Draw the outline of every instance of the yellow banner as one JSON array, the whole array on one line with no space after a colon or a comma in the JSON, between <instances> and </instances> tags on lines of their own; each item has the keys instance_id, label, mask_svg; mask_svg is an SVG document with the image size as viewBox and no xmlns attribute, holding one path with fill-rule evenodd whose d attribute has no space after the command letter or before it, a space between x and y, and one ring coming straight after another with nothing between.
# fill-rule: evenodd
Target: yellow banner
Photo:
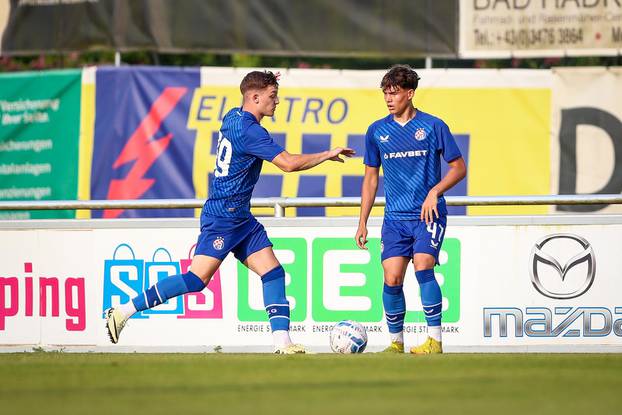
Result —
<instances>
[{"instance_id":1,"label":"yellow banner","mask_svg":"<svg viewBox=\"0 0 622 415\"><path fill-rule=\"evenodd\" d=\"M469 145L467 187L469 195L547 195L550 188L550 121L551 93L549 88L460 88L423 88L417 91L415 102L417 107L446 121L453 133L468 136ZM285 134L285 149L291 153L302 153L304 135L320 135L328 139L330 148L361 143L370 123L388 114L379 88L318 88L314 87L284 88L279 91L280 103L273 119L263 119L262 125L272 134ZM229 109L242 103L238 87L205 85L195 90L187 127L197 131L194 159L193 179L198 198L207 198L208 174L213 171L215 162L214 149L222 119ZM365 172L360 151L357 157L340 164L328 162L302 173L283 173L271 163L264 163L262 173L282 176L281 197L295 197L299 195L301 176L325 176L326 184L325 197L340 197L353 191L343 188L343 176L362 176ZM549 206L536 207L510 207L468 208L468 214L528 214L549 212ZM358 208L326 208L326 216L358 215ZM256 209L255 214L272 214L269 209ZM295 209L289 209L286 216L295 216ZM373 215L382 215L382 209L374 209Z\"/></svg>"}]
</instances>

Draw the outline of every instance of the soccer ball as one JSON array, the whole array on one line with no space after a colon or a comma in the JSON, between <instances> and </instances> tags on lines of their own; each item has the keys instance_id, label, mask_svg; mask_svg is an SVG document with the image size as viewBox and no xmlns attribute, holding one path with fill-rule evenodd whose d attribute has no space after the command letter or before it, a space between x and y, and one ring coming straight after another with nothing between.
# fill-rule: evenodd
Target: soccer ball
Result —
<instances>
[{"instance_id":1,"label":"soccer ball","mask_svg":"<svg viewBox=\"0 0 622 415\"><path fill-rule=\"evenodd\" d=\"M330 346L333 352L337 353L346 354L362 353L365 349L368 341L365 328L358 322L350 320L345 320L336 324L332 329L330 333Z\"/></svg>"}]
</instances>

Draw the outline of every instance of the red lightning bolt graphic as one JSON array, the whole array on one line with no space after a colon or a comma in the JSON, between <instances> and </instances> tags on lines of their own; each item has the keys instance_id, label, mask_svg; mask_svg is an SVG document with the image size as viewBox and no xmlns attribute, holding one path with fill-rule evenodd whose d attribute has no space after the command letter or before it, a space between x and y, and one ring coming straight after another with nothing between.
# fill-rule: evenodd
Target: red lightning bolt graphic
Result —
<instances>
[{"instance_id":1,"label":"red lightning bolt graphic","mask_svg":"<svg viewBox=\"0 0 622 415\"><path fill-rule=\"evenodd\" d=\"M147 115L141 122L128 141L113 165L114 169L135 160L131 169L124 179L113 179L109 185L108 200L121 199L137 199L145 193L155 183L155 179L148 179L143 177L160 155L165 151L173 137L171 133L157 140L152 139L155 133L159 130L163 120L167 117L187 91L187 88L179 87L167 87L153 104ZM116 218L124 211L120 209L109 209L104 211L103 218Z\"/></svg>"}]
</instances>

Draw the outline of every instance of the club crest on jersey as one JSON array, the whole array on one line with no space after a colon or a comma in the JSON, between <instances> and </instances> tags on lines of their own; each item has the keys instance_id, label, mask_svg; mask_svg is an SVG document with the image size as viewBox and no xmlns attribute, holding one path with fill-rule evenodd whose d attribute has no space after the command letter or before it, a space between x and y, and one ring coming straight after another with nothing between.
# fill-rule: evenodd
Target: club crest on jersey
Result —
<instances>
[{"instance_id":1,"label":"club crest on jersey","mask_svg":"<svg viewBox=\"0 0 622 415\"><path fill-rule=\"evenodd\" d=\"M213 245L214 249L218 250L222 250L224 247L224 238L222 237L218 237L214 240Z\"/></svg>"},{"instance_id":2,"label":"club crest on jersey","mask_svg":"<svg viewBox=\"0 0 622 415\"><path fill-rule=\"evenodd\" d=\"M418 128L415 132L414 137L416 140L421 141L425 139L426 137L426 131L422 128Z\"/></svg>"},{"instance_id":3,"label":"club crest on jersey","mask_svg":"<svg viewBox=\"0 0 622 415\"><path fill-rule=\"evenodd\" d=\"M379 139L381 143L385 143L389 141L389 136L388 134L384 136L380 135L379 138Z\"/></svg>"}]
</instances>

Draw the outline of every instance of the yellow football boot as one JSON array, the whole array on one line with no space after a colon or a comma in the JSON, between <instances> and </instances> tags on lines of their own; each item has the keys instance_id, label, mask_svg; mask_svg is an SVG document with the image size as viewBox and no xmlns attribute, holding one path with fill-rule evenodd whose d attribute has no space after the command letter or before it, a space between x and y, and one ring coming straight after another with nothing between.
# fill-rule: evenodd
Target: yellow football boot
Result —
<instances>
[{"instance_id":1,"label":"yellow football boot","mask_svg":"<svg viewBox=\"0 0 622 415\"><path fill-rule=\"evenodd\" d=\"M417 354L439 354L443 353L442 347L442 343L430 337L428 337L424 343L418 346L414 347L410 349L410 353Z\"/></svg>"},{"instance_id":2,"label":"yellow football boot","mask_svg":"<svg viewBox=\"0 0 622 415\"><path fill-rule=\"evenodd\" d=\"M397 354L400 353L404 353L404 344L400 342L391 342L391 344L380 353L393 353Z\"/></svg>"},{"instance_id":3,"label":"yellow football boot","mask_svg":"<svg viewBox=\"0 0 622 415\"><path fill-rule=\"evenodd\" d=\"M120 334L126 324L127 320L119 310L114 308L109 308L106 313L106 326L108 333L110 339L112 343L116 344L118 342Z\"/></svg>"},{"instance_id":4,"label":"yellow football boot","mask_svg":"<svg viewBox=\"0 0 622 415\"><path fill-rule=\"evenodd\" d=\"M275 347L274 354L306 354L308 353L304 346L297 344L290 344L286 346Z\"/></svg>"}]
</instances>

